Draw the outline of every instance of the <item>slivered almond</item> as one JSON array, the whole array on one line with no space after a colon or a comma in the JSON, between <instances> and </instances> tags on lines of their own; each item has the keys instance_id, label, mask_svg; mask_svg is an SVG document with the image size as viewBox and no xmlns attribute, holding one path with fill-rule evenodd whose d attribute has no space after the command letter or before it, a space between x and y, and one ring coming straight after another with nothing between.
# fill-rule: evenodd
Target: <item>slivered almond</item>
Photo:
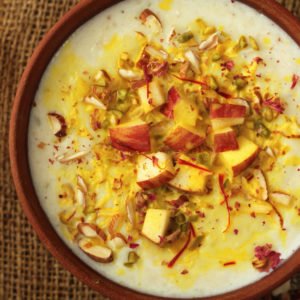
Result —
<instances>
[{"instance_id":1,"label":"slivered almond","mask_svg":"<svg viewBox=\"0 0 300 300\"><path fill-rule=\"evenodd\" d=\"M84 100L85 103L92 105L98 108L103 110L107 110L107 107L101 102L102 101L92 96L89 97L85 97Z\"/></svg>"},{"instance_id":2,"label":"slivered almond","mask_svg":"<svg viewBox=\"0 0 300 300\"><path fill-rule=\"evenodd\" d=\"M93 244L90 240L83 238L78 243L78 245L82 251L92 259L98 262L104 263L108 263L112 261L113 261L113 253L111 249L107 247L102 246Z\"/></svg>"},{"instance_id":3,"label":"slivered almond","mask_svg":"<svg viewBox=\"0 0 300 300\"><path fill-rule=\"evenodd\" d=\"M142 24L146 25L147 27L155 32L161 32L162 30L162 24L160 20L156 14L149 9L146 9L142 11L139 17L140 21L141 19Z\"/></svg>"},{"instance_id":4,"label":"slivered almond","mask_svg":"<svg viewBox=\"0 0 300 300\"><path fill-rule=\"evenodd\" d=\"M135 206L133 200L130 198L129 197L126 201L126 205L127 215L129 221L134 228L135 225Z\"/></svg>"},{"instance_id":5,"label":"slivered almond","mask_svg":"<svg viewBox=\"0 0 300 300\"><path fill-rule=\"evenodd\" d=\"M154 57L156 57L160 58L164 60L167 60L168 56L168 52L167 54L166 52L162 50L158 50L153 47L148 45L149 46L146 46L144 50L150 55Z\"/></svg>"},{"instance_id":6,"label":"slivered almond","mask_svg":"<svg viewBox=\"0 0 300 300\"><path fill-rule=\"evenodd\" d=\"M275 202L283 205L288 206L290 204L291 200L291 196L289 194L282 192L272 192L270 195L270 199Z\"/></svg>"},{"instance_id":7,"label":"slivered almond","mask_svg":"<svg viewBox=\"0 0 300 300\"><path fill-rule=\"evenodd\" d=\"M76 152L72 154L68 154L66 153L61 155L57 157L57 160L61 163L66 163L83 158L85 156L91 151L89 150L86 150L82 151Z\"/></svg>"},{"instance_id":8,"label":"slivered almond","mask_svg":"<svg viewBox=\"0 0 300 300\"><path fill-rule=\"evenodd\" d=\"M185 56L190 63L192 68L194 72L199 73L200 73L199 62L198 58L196 56L192 50L187 50L189 51L185 52Z\"/></svg>"},{"instance_id":9,"label":"slivered almond","mask_svg":"<svg viewBox=\"0 0 300 300\"><path fill-rule=\"evenodd\" d=\"M87 193L88 189L87 190L87 186L84 180L81 176L78 175L77 178L77 185L80 190L84 193Z\"/></svg>"},{"instance_id":10,"label":"slivered almond","mask_svg":"<svg viewBox=\"0 0 300 300\"><path fill-rule=\"evenodd\" d=\"M132 70L123 69L119 69L119 75L123 78L127 80L141 80L143 77L143 75L139 73L135 72Z\"/></svg>"},{"instance_id":11,"label":"slivered almond","mask_svg":"<svg viewBox=\"0 0 300 300\"><path fill-rule=\"evenodd\" d=\"M200 43L199 48L201 50L209 50L214 48L218 45L219 41L219 32L215 32L217 33L212 34L208 39Z\"/></svg>"},{"instance_id":12,"label":"slivered almond","mask_svg":"<svg viewBox=\"0 0 300 300\"><path fill-rule=\"evenodd\" d=\"M54 135L58 137L63 137L67 135L67 125L64 117L59 114L55 113L48 113L48 118Z\"/></svg>"},{"instance_id":13,"label":"slivered almond","mask_svg":"<svg viewBox=\"0 0 300 300\"><path fill-rule=\"evenodd\" d=\"M266 181L265 177L263 173L260 169L254 169L253 173L254 177L255 178L257 179L259 183L262 190L262 200L267 200L268 198L268 190Z\"/></svg>"},{"instance_id":14,"label":"slivered almond","mask_svg":"<svg viewBox=\"0 0 300 300\"><path fill-rule=\"evenodd\" d=\"M103 79L107 81L111 81L111 79L107 72L105 70L101 70L97 72L94 78L94 80L99 81L101 79Z\"/></svg>"},{"instance_id":15,"label":"slivered almond","mask_svg":"<svg viewBox=\"0 0 300 300\"><path fill-rule=\"evenodd\" d=\"M119 249L125 246L126 244L126 238L125 240L119 236L116 236L113 238L108 242L110 247L115 250L115 249Z\"/></svg>"},{"instance_id":16,"label":"slivered almond","mask_svg":"<svg viewBox=\"0 0 300 300\"><path fill-rule=\"evenodd\" d=\"M81 189L77 188L76 191L76 199L78 204L84 208L86 207L86 199L85 194Z\"/></svg>"}]
</instances>

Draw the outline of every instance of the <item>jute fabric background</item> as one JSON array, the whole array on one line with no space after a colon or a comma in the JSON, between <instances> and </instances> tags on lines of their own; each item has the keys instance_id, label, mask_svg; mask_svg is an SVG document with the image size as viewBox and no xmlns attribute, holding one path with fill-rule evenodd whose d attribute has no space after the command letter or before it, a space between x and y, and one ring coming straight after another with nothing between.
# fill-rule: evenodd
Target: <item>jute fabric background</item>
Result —
<instances>
[{"instance_id":1,"label":"jute fabric background","mask_svg":"<svg viewBox=\"0 0 300 300\"><path fill-rule=\"evenodd\" d=\"M11 178L8 151L8 130L11 107L19 79L33 50L43 36L61 16L79 1L75 0L0 0L0 300L20 299L31 300L51 299L55 300L74 299L86 300L95 299L104 299L103 297L90 289L61 267L40 242L26 218L19 204ZM300 0L281 0L280 2L297 16L300 17Z\"/></svg>"}]
</instances>

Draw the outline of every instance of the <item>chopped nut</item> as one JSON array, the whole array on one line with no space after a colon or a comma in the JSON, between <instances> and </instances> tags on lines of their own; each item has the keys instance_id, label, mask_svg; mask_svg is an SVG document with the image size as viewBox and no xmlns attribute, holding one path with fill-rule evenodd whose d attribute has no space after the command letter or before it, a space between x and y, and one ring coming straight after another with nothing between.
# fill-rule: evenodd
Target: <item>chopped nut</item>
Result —
<instances>
[{"instance_id":1,"label":"chopped nut","mask_svg":"<svg viewBox=\"0 0 300 300\"><path fill-rule=\"evenodd\" d=\"M257 51L260 49L258 44L256 40L251 36L249 36L249 41L250 45L252 48L253 49Z\"/></svg>"}]
</instances>

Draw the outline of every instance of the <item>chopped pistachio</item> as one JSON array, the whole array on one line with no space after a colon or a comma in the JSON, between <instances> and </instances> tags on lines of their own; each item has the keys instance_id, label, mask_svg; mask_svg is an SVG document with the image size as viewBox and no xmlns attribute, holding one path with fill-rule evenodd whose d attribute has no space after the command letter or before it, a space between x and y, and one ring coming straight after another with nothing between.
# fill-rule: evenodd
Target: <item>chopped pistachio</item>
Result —
<instances>
[{"instance_id":1,"label":"chopped pistachio","mask_svg":"<svg viewBox=\"0 0 300 300\"><path fill-rule=\"evenodd\" d=\"M187 232L189 227L189 223L185 223L180 225L180 230L183 232Z\"/></svg>"},{"instance_id":2,"label":"chopped pistachio","mask_svg":"<svg viewBox=\"0 0 300 300\"><path fill-rule=\"evenodd\" d=\"M203 239L203 236L201 235L199 236L197 236L192 243L189 248L189 250L194 250L200 247L202 243Z\"/></svg>"},{"instance_id":3,"label":"chopped pistachio","mask_svg":"<svg viewBox=\"0 0 300 300\"><path fill-rule=\"evenodd\" d=\"M193 33L191 31L187 31L189 32L186 32L178 36L177 41L180 43L184 43L190 40L194 37Z\"/></svg>"},{"instance_id":4,"label":"chopped pistachio","mask_svg":"<svg viewBox=\"0 0 300 300\"><path fill-rule=\"evenodd\" d=\"M184 214L180 213L179 214L175 216L175 222L179 225L181 225L185 223L186 222L186 218Z\"/></svg>"},{"instance_id":5,"label":"chopped pistachio","mask_svg":"<svg viewBox=\"0 0 300 300\"><path fill-rule=\"evenodd\" d=\"M257 133L261 136L265 138L268 138L269 137L271 133L269 129L259 120L258 119L255 123L255 128L253 129L257 130Z\"/></svg>"},{"instance_id":6,"label":"chopped pistachio","mask_svg":"<svg viewBox=\"0 0 300 300\"><path fill-rule=\"evenodd\" d=\"M247 128L253 130L255 127L255 125L253 121L247 121L245 124Z\"/></svg>"},{"instance_id":7,"label":"chopped pistachio","mask_svg":"<svg viewBox=\"0 0 300 300\"><path fill-rule=\"evenodd\" d=\"M204 165L209 166L211 162L211 156L209 152L199 152L201 153L197 153L196 160L200 163Z\"/></svg>"},{"instance_id":8,"label":"chopped pistachio","mask_svg":"<svg viewBox=\"0 0 300 300\"><path fill-rule=\"evenodd\" d=\"M262 115L264 119L268 122L271 122L274 118L274 114L272 109L268 107L264 107L262 111Z\"/></svg>"},{"instance_id":9,"label":"chopped pistachio","mask_svg":"<svg viewBox=\"0 0 300 300\"><path fill-rule=\"evenodd\" d=\"M221 54L217 53L215 53L212 57L212 61L214 61L215 62L220 60L221 58Z\"/></svg>"},{"instance_id":10,"label":"chopped pistachio","mask_svg":"<svg viewBox=\"0 0 300 300\"><path fill-rule=\"evenodd\" d=\"M210 27L206 27L203 32L206 36L207 35L212 34L216 32L216 28L213 26L208 26Z\"/></svg>"},{"instance_id":11,"label":"chopped pistachio","mask_svg":"<svg viewBox=\"0 0 300 300\"><path fill-rule=\"evenodd\" d=\"M199 215L191 215L193 216L189 216L188 220L191 222L193 222L197 221L199 217L197 216Z\"/></svg>"},{"instance_id":12,"label":"chopped pistachio","mask_svg":"<svg viewBox=\"0 0 300 300\"><path fill-rule=\"evenodd\" d=\"M108 119L106 119L102 122L101 126L103 129L107 129L110 125L110 123Z\"/></svg>"},{"instance_id":13,"label":"chopped pistachio","mask_svg":"<svg viewBox=\"0 0 300 300\"><path fill-rule=\"evenodd\" d=\"M248 45L247 41L245 36L241 36L239 39L238 43L239 49L243 49L247 47Z\"/></svg>"},{"instance_id":14,"label":"chopped pistachio","mask_svg":"<svg viewBox=\"0 0 300 300\"><path fill-rule=\"evenodd\" d=\"M260 49L258 44L256 40L251 36L249 36L249 41L251 48L257 51Z\"/></svg>"},{"instance_id":15,"label":"chopped pistachio","mask_svg":"<svg viewBox=\"0 0 300 300\"><path fill-rule=\"evenodd\" d=\"M128 257L127 262L124 263L124 266L129 267L130 267L136 263L139 259L140 258L136 252L135 251L131 251L128 253Z\"/></svg>"},{"instance_id":16,"label":"chopped pistachio","mask_svg":"<svg viewBox=\"0 0 300 300\"><path fill-rule=\"evenodd\" d=\"M236 86L238 90L240 90L244 89L247 85L248 83L245 79L241 78L237 78L234 82L234 83Z\"/></svg>"}]
</instances>

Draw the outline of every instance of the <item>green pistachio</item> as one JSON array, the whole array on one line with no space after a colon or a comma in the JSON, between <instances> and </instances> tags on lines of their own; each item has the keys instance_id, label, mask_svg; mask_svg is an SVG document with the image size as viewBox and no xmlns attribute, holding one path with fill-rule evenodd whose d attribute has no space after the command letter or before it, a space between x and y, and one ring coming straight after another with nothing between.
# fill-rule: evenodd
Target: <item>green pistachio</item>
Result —
<instances>
[{"instance_id":1,"label":"green pistachio","mask_svg":"<svg viewBox=\"0 0 300 300\"><path fill-rule=\"evenodd\" d=\"M251 48L257 51L260 49L258 44L256 40L251 36L249 36L249 41Z\"/></svg>"},{"instance_id":2,"label":"green pistachio","mask_svg":"<svg viewBox=\"0 0 300 300\"><path fill-rule=\"evenodd\" d=\"M178 36L177 41L180 43L185 43L190 40L194 37L193 33L191 31L187 31L189 32L186 32Z\"/></svg>"},{"instance_id":3,"label":"green pistachio","mask_svg":"<svg viewBox=\"0 0 300 300\"><path fill-rule=\"evenodd\" d=\"M268 122L271 122L274 118L274 114L272 109L268 107L264 107L262 111L262 115L264 119Z\"/></svg>"},{"instance_id":4,"label":"green pistachio","mask_svg":"<svg viewBox=\"0 0 300 300\"><path fill-rule=\"evenodd\" d=\"M247 41L245 36L241 36L239 39L238 44L239 48L242 49L246 48L248 45Z\"/></svg>"},{"instance_id":5,"label":"green pistachio","mask_svg":"<svg viewBox=\"0 0 300 300\"><path fill-rule=\"evenodd\" d=\"M209 85L212 90L217 90L219 86L218 87L218 83L214 76L211 76L209 79Z\"/></svg>"},{"instance_id":6,"label":"green pistachio","mask_svg":"<svg viewBox=\"0 0 300 300\"><path fill-rule=\"evenodd\" d=\"M213 61L215 62L220 60L221 58L221 54L217 53L215 53L214 55L213 53L212 60Z\"/></svg>"},{"instance_id":7,"label":"green pistachio","mask_svg":"<svg viewBox=\"0 0 300 300\"><path fill-rule=\"evenodd\" d=\"M189 248L189 250L194 250L200 247L202 243L204 236L200 235L201 236L197 236L193 241Z\"/></svg>"},{"instance_id":8,"label":"green pistachio","mask_svg":"<svg viewBox=\"0 0 300 300\"><path fill-rule=\"evenodd\" d=\"M245 79L241 78L237 78L234 82L234 83L236 86L238 90L240 90L244 89L247 85L248 83Z\"/></svg>"},{"instance_id":9,"label":"green pistachio","mask_svg":"<svg viewBox=\"0 0 300 300\"><path fill-rule=\"evenodd\" d=\"M139 259L140 258L136 252L135 251L131 251L128 253L128 257L127 262L124 263L124 266L129 267L130 267L136 263Z\"/></svg>"}]
</instances>

